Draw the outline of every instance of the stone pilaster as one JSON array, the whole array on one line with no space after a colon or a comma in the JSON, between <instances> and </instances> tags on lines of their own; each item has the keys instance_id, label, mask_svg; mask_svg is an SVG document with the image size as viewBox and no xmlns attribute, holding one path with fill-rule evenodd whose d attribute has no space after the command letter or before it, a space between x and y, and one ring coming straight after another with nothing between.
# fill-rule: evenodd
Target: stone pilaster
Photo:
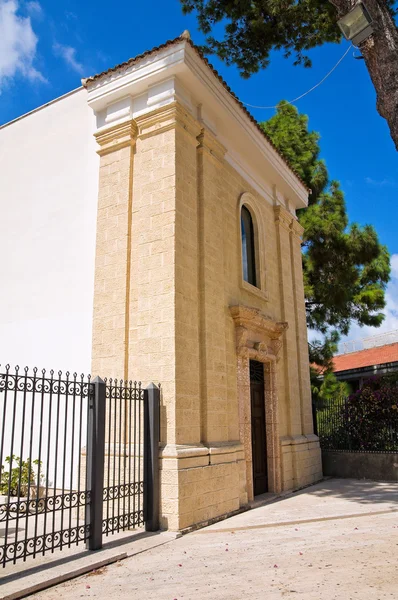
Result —
<instances>
[{"instance_id":1,"label":"stone pilaster","mask_svg":"<svg viewBox=\"0 0 398 600\"><path fill-rule=\"evenodd\" d=\"M311 402L311 392L309 366L307 329L306 320L301 248L301 237L303 233L303 228L294 218L290 226L291 232L291 259L295 300L297 359L297 366L300 385L300 404L301 410L302 436L297 440L296 451L296 469L298 477L298 486L306 485L319 480L322 476L321 454L318 437L313 434L313 422Z\"/></svg>"},{"instance_id":2,"label":"stone pilaster","mask_svg":"<svg viewBox=\"0 0 398 600\"><path fill-rule=\"evenodd\" d=\"M130 284L131 272L130 256L131 252L132 188L134 153L137 130L134 121L131 120L99 130L95 135L99 147L97 151L100 157L96 252L94 290L92 363L92 375L125 380L129 378L128 364ZM105 453L110 465L115 465L115 480L123 483L123 473L118 472L120 456L125 456L125 445L129 438L129 433L126 427L124 410L119 407L119 418L114 418L115 414L109 412L110 406L107 402L106 437L117 441L110 446L106 442ZM105 477L105 486L109 484L107 471ZM110 455L118 457L115 462L110 459ZM83 452L82 461L84 465L86 458ZM112 469L110 480L114 477Z\"/></svg>"},{"instance_id":3,"label":"stone pilaster","mask_svg":"<svg viewBox=\"0 0 398 600\"><path fill-rule=\"evenodd\" d=\"M253 472L252 449L252 432L251 409L250 384L250 376L249 357L247 352L245 352L245 346L240 348L237 343L237 395L239 414L239 432L240 440L244 447L245 465L245 484L244 488L247 500L253 500ZM245 341L247 339L246 332L244 332ZM237 332L237 336L242 332Z\"/></svg>"},{"instance_id":4,"label":"stone pilaster","mask_svg":"<svg viewBox=\"0 0 398 600\"><path fill-rule=\"evenodd\" d=\"M161 517L163 527L178 529L191 524L195 497L189 498L187 492L185 469L203 466L209 463L208 450L201 445L200 432L198 265L197 179L196 149L200 126L188 111L177 101L136 118L138 129L134 176L133 236L131 258L133 276L131 280L129 368L136 378L145 381L162 381L161 420Z\"/></svg>"},{"instance_id":5,"label":"stone pilaster","mask_svg":"<svg viewBox=\"0 0 398 600\"><path fill-rule=\"evenodd\" d=\"M296 326L297 364L300 392L300 400L302 431L304 435L313 433L313 427L311 403L311 394L308 353L308 344L306 318L304 292L304 285L302 265L301 242L301 237L303 233L303 228L294 218L290 225L291 237L291 257L294 297Z\"/></svg>"},{"instance_id":6,"label":"stone pilaster","mask_svg":"<svg viewBox=\"0 0 398 600\"><path fill-rule=\"evenodd\" d=\"M281 453L279 429L279 407L277 387L276 366L276 361L272 360L264 364L265 374L265 399L266 421L267 454L269 490L275 493L280 493L282 489L281 466Z\"/></svg>"},{"instance_id":7,"label":"stone pilaster","mask_svg":"<svg viewBox=\"0 0 398 600\"><path fill-rule=\"evenodd\" d=\"M297 367L296 325L295 304L295 295L293 284L290 241L291 225L294 217L281 206L275 206L275 219L277 231L279 271L281 306L281 319L289 323L289 327L284 335L283 354L283 361L285 385L285 399L288 409L289 418L287 435L300 435L302 431L300 401L300 386Z\"/></svg>"},{"instance_id":8,"label":"stone pilaster","mask_svg":"<svg viewBox=\"0 0 398 600\"><path fill-rule=\"evenodd\" d=\"M283 364L282 362L285 395L284 401L287 418L286 422L287 428L286 434L282 440L283 489L290 489L299 486L299 467L291 445L292 439L297 440L301 439L302 428L301 415L300 383L297 365L298 361L296 339L296 328L295 297L293 285L290 236L293 216L280 205L275 207L275 219L277 231L279 272L281 307L281 318L289 323L289 328L284 335L283 354Z\"/></svg>"},{"instance_id":9,"label":"stone pilaster","mask_svg":"<svg viewBox=\"0 0 398 600\"><path fill-rule=\"evenodd\" d=\"M198 325L198 255L196 138L200 131L199 123L176 101L137 118L138 133L134 179L133 234L131 261L134 275L131 280L130 333L129 365L134 377L146 381L162 381L162 403L161 438L162 444L200 444L199 354Z\"/></svg>"},{"instance_id":10,"label":"stone pilaster","mask_svg":"<svg viewBox=\"0 0 398 600\"><path fill-rule=\"evenodd\" d=\"M200 260L199 269L200 325L200 363L202 412L201 417L202 441L206 443L229 441L229 435L233 433L232 439L237 439L239 431L229 432L229 414L227 386L227 364L225 340L225 301L223 292L220 288L224 280L224 225L223 212L224 206L223 197L225 192L223 188L223 165L225 149L210 131L204 128L199 136L198 159L198 204Z\"/></svg>"},{"instance_id":11,"label":"stone pilaster","mask_svg":"<svg viewBox=\"0 0 398 600\"><path fill-rule=\"evenodd\" d=\"M275 209L280 270L281 302L282 318L289 322L289 328L286 332L283 357L283 365L285 384L285 400L289 409L290 422L287 434L281 437L282 467L283 489L297 488L318 480L322 476L319 443L318 438L312 434L311 397L309 379L309 370L306 326L300 237L302 233L302 228L287 210L278 205Z\"/></svg>"},{"instance_id":12,"label":"stone pilaster","mask_svg":"<svg viewBox=\"0 0 398 600\"><path fill-rule=\"evenodd\" d=\"M99 146L98 153L100 157L96 255L95 269L92 362L92 373L104 377L128 378L129 295L130 281L130 256L131 234L133 160L137 129L133 120L97 132L95 136Z\"/></svg>"},{"instance_id":13,"label":"stone pilaster","mask_svg":"<svg viewBox=\"0 0 398 600\"><path fill-rule=\"evenodd\" d=\"M180 110L178 117L178 125L176 131L176 216L175 237L176 241L175 252L175 339L176 349L176 431L175 440L177 444L193 444L197 446L201 444L201 429L200 375L199 314L199 283L198 279L200 250L199 246L198 199L197 138L200 132L200 125L187 110Z\"/></svg>"}]
</instances>

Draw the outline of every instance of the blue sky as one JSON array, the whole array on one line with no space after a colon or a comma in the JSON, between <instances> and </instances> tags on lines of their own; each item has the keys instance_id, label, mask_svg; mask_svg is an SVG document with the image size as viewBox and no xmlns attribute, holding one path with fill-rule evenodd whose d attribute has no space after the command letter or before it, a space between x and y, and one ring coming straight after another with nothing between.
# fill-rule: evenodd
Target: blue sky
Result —
<instances>
[{"instance_id":1,"label":"blue sky","mask_svg":"<svg viewBox=\"0 0 398 600\"><path fill-rule=\"evenodd\" d=\"M203 36L198 32L194 15L183 16L178 0L148 0L141 3L122 0L116 2L64 0L50 1L0 0L0 124L7 122L79 86L80 79L110 67L180 34L185 29L189 29L194 42L203 43ZM297 103L299 110L309 115L311 127L321 133L322 156L326 159L331 177L340 180L345 193L350 219L361 224L370 223L376 227L380 238L394 256L393 280L389 287L389 303L387 317L383 330L398 329L398 303L395 298L398 293L398 237L396 233L398 212L398 156L389 135L387 124L376 112L374 91L363 60L355 60L352 49L332 75L317 89ZM293 67L290 61L275 53L270 68L244 81L234 67L229 68L212 56L210 60L242 101L255 105L272 106L282 99L293 99L312 87L333 67L348 46L326 45L311 52L314 68ZM250 109L256 119L265 120L274 114L272 110ZM368 329L353 328L350 338L373 333Z\"/></svg>"}]
</instances>

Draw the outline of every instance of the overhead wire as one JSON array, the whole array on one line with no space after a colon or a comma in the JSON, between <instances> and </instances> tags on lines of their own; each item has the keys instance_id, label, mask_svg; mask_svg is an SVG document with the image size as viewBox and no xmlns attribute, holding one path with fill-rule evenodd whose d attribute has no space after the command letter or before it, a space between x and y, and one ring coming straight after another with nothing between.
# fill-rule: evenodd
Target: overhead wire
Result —
<instances>
[{"instance_id":1,"label":"overhead wire","mask_svg":"<svg viewBox=\"0 0 398 600\"><path fill-rule=\"evenodd\" d=\"M340 64L353 46L352 43L337 62L332 68L319 82L304 93L290 101L287 101L288 104L293 104L299 100L306 96L320 86L335 70ZM270 106L262 106L254 105L241 101L240 102L244 105L251 108L258 109L276 109L278 105Z\"/></svg>"}]
</instances>

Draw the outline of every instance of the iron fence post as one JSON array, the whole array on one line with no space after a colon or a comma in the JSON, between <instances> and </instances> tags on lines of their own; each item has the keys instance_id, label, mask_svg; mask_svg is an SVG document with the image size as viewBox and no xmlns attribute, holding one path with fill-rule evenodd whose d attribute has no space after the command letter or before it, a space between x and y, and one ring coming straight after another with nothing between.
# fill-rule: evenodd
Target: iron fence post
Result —
<instances>
[{"instance_id":1,"label":"iron fence post","mask_svg":"<svg viewBox=\"0 0 398 600\"><path fill-rule=\"evenodd\" d=\"M102 548L103 493L104 481L105 430L105 413L106 391L106 384L100 377L96 377L92 383L94 387L94 395L90 397L90 407L88 421L87 453L86 456L87 461L86 478L87 489L90 493L90 501L86 506L86 524L90 525L90 535L87 541L87 548L90 550L97 550Z\"/></svg>"},{"instance_id":2,"label":"iron fence post","mask_svg":"<svg viewBox=\"0 0 398 600\"><path fill-rule=\"evenodd\" d=\"M152 382L144 391L144 497L144 515L146 531L155 531L159 530L159 451L160 429L160 389Z\"/></svg>"},{"instance_id":3,"label":"iron fence post","mask_svg":"<svg viewBox=\"0 0 398 600\"><path fill-rule=\"evenodd\" d=\"M312 412L313 424L314 434L318 436L318 432L317 413L317 409L316 404L314 400L312 400Z\"/></svg>"}]
</instances>

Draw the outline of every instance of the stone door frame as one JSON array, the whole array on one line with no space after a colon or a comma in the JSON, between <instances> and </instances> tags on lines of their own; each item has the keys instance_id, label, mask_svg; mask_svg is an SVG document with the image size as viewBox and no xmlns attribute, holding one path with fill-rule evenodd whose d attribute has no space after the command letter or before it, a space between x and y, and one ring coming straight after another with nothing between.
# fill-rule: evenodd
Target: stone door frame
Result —
<instances>
[{"instance_id":1,"label":"stone door frame","mask_svg":"<svg viewBox=\"0 0 398 600\"><path fill-rule=\"evenodd\" d=\"M249 502L253 498L252 453L251 410L250 389L250 360L255 360L264 364L264 389L266 424L267 463L268 469L268 492L279 493L281 490L281 454L280 445L276 372L277 357L282 345L281 336L288 326L286 322L277 322L257 309L241 305L230 306L230 312L234 321L236 336L237 368L237 384L239 415L240 440L244 447L246 466L246 485Z\"/></svg>"}]
</instances>

